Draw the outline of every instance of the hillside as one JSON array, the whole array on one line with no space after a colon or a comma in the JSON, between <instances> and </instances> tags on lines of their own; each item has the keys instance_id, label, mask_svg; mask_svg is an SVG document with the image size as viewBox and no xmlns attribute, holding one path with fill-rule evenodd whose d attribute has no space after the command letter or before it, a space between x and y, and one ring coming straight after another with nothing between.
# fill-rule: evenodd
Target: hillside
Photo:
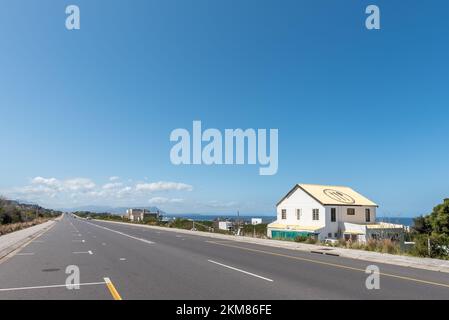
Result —
<instances>
[{"instance_id":1,"label":"hillside","mask_svg":"<svg viewBox=\"0 0 449 320\"><path fill-rule=\"evenodd\" d=\"M0 224L2 225L14 223L18 223L30 221L37 218L49 218L54 217L62 213L61 212L49 209L44 208L36 204L24 203L14 200L10 200L0 197Z\"/></svg>"}]
</instances>

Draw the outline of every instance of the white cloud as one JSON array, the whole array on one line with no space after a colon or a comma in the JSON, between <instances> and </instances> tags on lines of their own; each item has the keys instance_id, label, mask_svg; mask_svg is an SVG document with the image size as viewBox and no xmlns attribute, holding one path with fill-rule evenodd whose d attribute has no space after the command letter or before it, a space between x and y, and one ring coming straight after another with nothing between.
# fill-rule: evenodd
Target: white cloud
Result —
<instances>
[{"instance_id":1,"label":"white cloud","mask_svg":"<svg viewBox=\"0 0 449 320\"><path fill-rule=\"evenodd\" d=\"M94 189L96 185L92 180L85 178L74 178L76 179L71 179L64 181L63 185L65 190L78 191L89 190Z\"/></svg>"},{"instance_id":2,"label":"white cloud","mask_svg":"<svg viewBox=\"0 0 449 320\"><path fill-rule=\"evenodd\" d=\"M145 183L141 183L136 185L136 190L139 191L147 191L151 192L164 191L169 191L173 190L182 191L182 190L187 191L191 191L193 190L193 186L184 183L174 182L169 182L159 181L161 182Z\"/></svg>"},{"instance_id":3,"label":"white cloud","mask_svg":"<svg viewBox=\"0 0 449 320\"><path fill-rule=\"evenodd\" d=\"M85 178L77 178L61 181L55 178L50 178L36 177L31 180L32 185L41 187L45 187L54 191L72 191L89 190L95 188L95 184L92 180Z\"/></svg>"},{"instance_id":4,"label":"white cloud","mask_svg":"<svg viewBox=\"0 0 449 320\"><path fill-rule=\"evenodd\" d=\"M30 195L47 196L54 198L56 195L58 191L53 188L45 186L46 185L32 185L30 186L26 186L21 188L17 188L15 191L20 194L26 195Z\"/></svg>"},{"instance_id":5,"label":"white cloud","mask_svg":"<svg viewBox=\"0 0 449 320\"><path fill-rule=\"evenodd\" d=\"M109 181L116 181L120 179L118 176L111 176L109 179Z\"/></svg>"},{"instance_id":6,"label":"white cloud","mask_svg":"<svg viewBox=\"0 0 449 320\"><path fill-rule=\"evenodd\" d=\"M123 183L117 182L115 183L108 183L104 185L103 186L102 188L107 190L111 189L115 189L120 187L123 186Z\"/></svg>"},{"instance_id":7,"label":"white cloud","mask_svg":"<svg viewBox=\"0 0 449 320\"><path fill-rule=\"evenodd\" d=\"M177 198L171 199L164 197L153 197L155 198L151 198L148 202L151 204L159 204L176 203L180 203L184 202L184 199Z\"/></svg>"},{"instance_id":8,"label":"white cloud","mask_svg":"<svg viewBox=\"0 0 449 320\"><path fill-rule=\"evenodd\" d=\"M121 189L116 192L116 197L118 198L122 198L126 196L128 196L132 194L132 190L133 190L131 187L127 186L128 187L125 187Z\"/></svg>"},{"instance_id":9,"label":"white cloud","mask_svg":"<svg viewBox=\"0 0 449 320\"><path fill-rule=\"evenodd\" d=\"M103 184L98 184L91 179L79 177L68 179L59 179L52 177L47 178L38 176L31 179L29 184L22 187L8 189L2 192L10 198L19 198L25 200L32 200L36 202L49 204L54 207L61 207L66 208L75 203L89 205L114 205L125 206L140 205L147 202L162 204L178 204L185 201L179 197L167 198L164 193L161 197L154 197L148 201L148 194L154 192L179 192L192 191L193 187L188 184L177 182L167 182L163 181L143 183L136 183L121 181L113 181L109 178Z\"/></svg>"},{"instance_id":10,"label":"white cloud","mask_svg":"<svg viewBox=\"0 0 449 320\"><path fill-rule=\"evenodd\" d=\"M36 177L31 180L32 185L45 186L52 189L60 189L62 188L62 184L59 180L55 178L50 178Z\"/></svg>"}]
</instances>

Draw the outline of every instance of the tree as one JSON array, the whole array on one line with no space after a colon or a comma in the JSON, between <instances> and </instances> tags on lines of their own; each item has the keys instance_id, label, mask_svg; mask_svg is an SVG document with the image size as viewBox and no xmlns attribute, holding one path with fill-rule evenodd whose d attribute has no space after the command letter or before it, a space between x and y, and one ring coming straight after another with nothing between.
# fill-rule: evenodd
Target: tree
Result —
<instances>
[{"instance_id":1,"label":"tree","mask_svg":"<svg viewBox=\"0 0 449 320\"><path fill-rule=\"evenodd\" d=\"M436 235L449 235L449 198L445 199L444 198L444 202L434 207L432 212L425 216L420 216L414 219L414 224L412 228L415 232L419 234Z\"/></svg>"},{"instance_id":2,"label":"tree","mask_svg":"<svg viewBox=\"0 0 449 320\"><path fill-rule=\"evenodd\" d=\"M429 222L427 218L421 215L421 216L418 217L413 219L413 228L412 226L413 231L419 234L430 234L432 230L432 227Z\"/></svg>"},{"instance_id":3,"label":"tree","mask_svg":"<svg viewBox=\"0 0 449 320\"><path fill-rule=\"evenodd\" d=\"M415 245L412 251L419 256L429 256L434 258L447 259L449 256L449 199L444 199L444 202L434 207L432 212L428 215L415 218L413 228L416 234L413 238Z\"/></svg>"},{"instance_id":4,"label":"tree","mask_svg":"<svg viewBox=\"0 0 449 320\"><path fill-rule=\"evenodd\" d=\"M432 229L432 233L438 235L449 235L449 198L446 198L442 204L437 205L429 216L428 219Z\"/></svg>"},{"instance_id":5,"label":"tree","mask_svg":"<svg viewBox=\"0 0 449 320\"><path fill-rule=\"evenodd\" d=\"M3 213L1 216L1 224L8 224L12 223L13 220L11 216L7 213Z\"/></svg>"}]
</instances>

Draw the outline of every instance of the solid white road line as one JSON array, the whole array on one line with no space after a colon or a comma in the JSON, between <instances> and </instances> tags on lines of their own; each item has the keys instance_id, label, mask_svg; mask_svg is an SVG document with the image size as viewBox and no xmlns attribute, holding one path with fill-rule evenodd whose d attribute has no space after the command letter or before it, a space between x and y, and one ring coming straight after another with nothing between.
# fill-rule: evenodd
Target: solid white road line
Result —
<instances>
[{"instance_id":1,"label":"solid white road line","mask_svg":"<svg viewBox=\"0 0 449 320\"><path fill-rule=\"evenodd\" d=\"M120 258L120 261L126 261L126 258Z\"/></svg>"},{"instance_id":2,"label":"solid white road line","mask_svg":"<svg viewBox=\"0 0 449 320\"><path fill-rule=\"evenodd\" d=\"M149 244L154 244L154 242L141 238L135 237L125 233L111 229L85 221L84 222L96 227L103 229L119 234L130 238L136 240Z\"/></svg>"},{"instance_id":3,"label":"solid white road line","mask_svg":"<svg viewBox=\"0 0 449 320\"><path fill-rule=\"evenodd\" d=\"M245 271L237 268L220 263L212 260L208 260L209 262L225 267L230 269L233 270L255 277L271 282L273 282L273 280L265 277L260 276L256 274Z\"/></svg>"},{"instance_id":4,"label":"solid white road line","mask_svg":"<svg viewBox=\"0 0 449 320\"><path fill-rule=\"evenodd\" d=\"M73 254L88 254L93 255L93 252L90 250L86 252L73 252Z\"/></svg>"},{"instance_id":5,"label":"solid white road line","mask_svg":"<svg viewBox=\"0 0 449 320\"><path fill-rule=\"evenodd\" d=\"M85 283L73 284L65 285L67 284L61 285L53 285L41 286L27 287L7 288L3 288L5 289L0 288L0 292L10 291L27 290L37 289L54 288L64 287L82 286L99 285L103 285L107 283L105 282L94 282L90 283Z\"/></svg>"}]
</instances>

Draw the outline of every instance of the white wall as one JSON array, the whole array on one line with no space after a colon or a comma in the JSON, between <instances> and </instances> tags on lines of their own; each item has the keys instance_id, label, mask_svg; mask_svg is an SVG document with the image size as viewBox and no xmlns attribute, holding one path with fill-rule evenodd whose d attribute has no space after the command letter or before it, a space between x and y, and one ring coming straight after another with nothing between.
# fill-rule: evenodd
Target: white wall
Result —
<instances>
[{"instance_id":1,"label":"white wall","mask_svg":"<svg viewBox=\"0 0 449 320\"><path fill-rule=\"evenodd\" d=\"M219 222L218 226L220 230L228 230L232 227L232 223L228 221L219 221Z\"/></svg>"},{"instance_id":2,"label":"white wall","mask_svg":"<svg viewBox=\"0 0 449 320\"><path fill-rule=\"evenodd\" d=\"M360 224L375 223L376 215L376 207L360 206L326 206L326 231L326 237L328 237L328 233L332 233L332 237L335 237L335 233L339 233L339 238L341 235L341 231L344 231L344 222L351 223ZM336 208L336 222L331 222L331 208ZM370 222L366 222L365 215L365 209L370 209ZM347 208L351 208L355 209L355 215L347 215Z\"/></svg>"},{"instance_id":3,"label":"white wall","mask_svg":"<svg viewBox=\"0 0 449 320\"><path fill-rule=\"evenodd\" d=\"M316 226L323 226L325 223L325 208L321 204L311 197L301 189L297 189L296 191L287 198L282 201L277 207L277 223L289 225ZM312 209L319 209L319 220L313 220ZM287 219L285 220L282 219L282 209L287 209ZM301 215L300 220L297 220L296 213L296 209L301 209Z\"/></svg>"}]
</instances>

